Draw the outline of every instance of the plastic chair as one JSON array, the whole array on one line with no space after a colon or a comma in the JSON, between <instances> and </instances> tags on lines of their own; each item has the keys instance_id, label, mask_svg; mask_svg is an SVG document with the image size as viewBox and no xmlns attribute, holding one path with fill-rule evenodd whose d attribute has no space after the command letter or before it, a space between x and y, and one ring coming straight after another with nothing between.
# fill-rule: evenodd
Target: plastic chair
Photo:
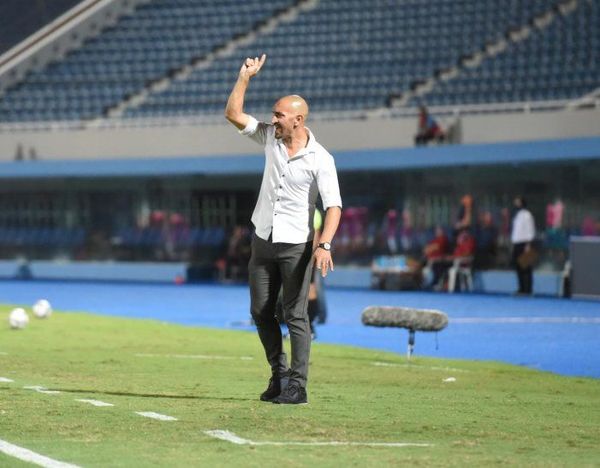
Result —
<instances>
[{"instance_id":1,"label":"plastic chair","mask_svg":"<svg viewBox=\"0 0 600 468\"><path fill-rule=\"evenodd\" d=\"M458 283L461 291L473 291L473 286L472 267L473 257L462 257L454 259L452 267L451 266L447 273L448 277L448 292L455 292L457 284Z\"/></svg>"}]
</instances>

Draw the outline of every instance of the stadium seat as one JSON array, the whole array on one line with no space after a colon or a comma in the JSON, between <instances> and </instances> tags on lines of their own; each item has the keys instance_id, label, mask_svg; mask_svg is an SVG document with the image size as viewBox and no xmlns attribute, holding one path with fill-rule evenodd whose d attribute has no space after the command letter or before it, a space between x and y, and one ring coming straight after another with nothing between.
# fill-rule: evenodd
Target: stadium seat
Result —
<instances>
[{"instance_id":1,"label":"stadium seat","mask_svg":"<svg viewBox=\"0 0 600 468\"><path fill-rule=\"evenodd\" d=\"M173 80L166 88L151 92L141 106L126 108L126 118L221 114L242 58L267 52L270 62L247 92L248 111L261 115L269 113L274 100L284 94L295 93L308 96L313 112L371 110L389 105L390 97L403 94L420 81L461 63L462 58L481 50L515 30L531 24L536 15L556 10L554 0L433 0L425 2L410 0L373 0L366 9L363 1L355 0L324 0L235 49L235 53L220 57L181 80ZM29 73L25 79L0 98L0 121L70 120L102 117L108 109L157 80L253 30L279 11L296 5L292 0L234 2L230 0L155 0L145 3L59 62ZM430 105L445 105L565 99L576 98L600 86L600 27L598 2L579 1L576 10L564 17L557 14L549 26L540 30L533 28L529 37L473 68L464 68L456 78L440 82L422 98ZM421 101L414 99L408 104L416 105Z\"/></svg>"}]
</instances>

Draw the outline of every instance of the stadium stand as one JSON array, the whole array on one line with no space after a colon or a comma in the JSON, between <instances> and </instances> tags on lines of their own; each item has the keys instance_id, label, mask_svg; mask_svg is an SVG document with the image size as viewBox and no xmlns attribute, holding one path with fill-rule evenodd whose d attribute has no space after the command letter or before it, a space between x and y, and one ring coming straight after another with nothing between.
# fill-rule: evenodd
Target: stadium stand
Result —
<instances>
[{"instance_id":1,"label":"stadium stand","mask_svg":"<svg viewBox=\"0 0 600 468\"><path fill-rule=\"evenodd\" d=\"M361 1L328 0L319 2L315 8L237 50L235 57L227 57L216 61L207 69L198 70L185 80L175 82L165 90L154 94L141 106L128 111L127 116L170 115L206 113L220 113L225 103L232 76L239 65L239 56L252 56L264 51L278 67L265 68L260 80L253 84L247 95L247 106L257 112L268 112L272 103L277 97L290 92L311 96L312 111L342 111L385 107L391 95L403 94L416 81L431 76L439 70L457 64L463 56L474 53L487 43L505 35L508 30L526 24L535 16L551 8L554 2L546 0L524 1L502 1L502 8L494 1L455 1L439 0L429 2L382 0L370 2L367 10Z\"/></svg>"},{"instance_id":2,"label":"stadium stand","mask_svg":"<svg viewBox=\"0 0 600 468\"><path fill-rule=\"evenodd\" d=\"M69 54L66 58L39 71L31 72L23 82L7 92L0 102L0 119L5 121L68 120L89 119L102 116L106 108L142 88L151 80L162 77L174 68L184 65L195 57L207 54L214 48L251 29L277 11L289 4L290 0L278 0L266 3L258 0L247 1L241 6L231 1L205 0L158 0L136 8L135 14L123 17L115 26L105 30L98 37L88 40L83 47Z\"/></svg>"},{"instance_id":3,"label":"stadium stand","mask_svg":"<svg viewBox=\"0 0 600 468\"><path fill-rule=\"evenodd\" d=\"M374 0L366 10L363 1L322 0L264 34L251 34L271 17L302 2L279 0L267 3L253 0L239 4L214 0L156 0L143 5L60 61L32 74L0 98L0 122L91 119L104 117L109 109L147 88L149 95L125 110L125 117L221 114L240 56L266 52L277 66L265 68L261 80L251 87L246 100L253 112L267 112L275 98L290 91L311 96L312 111L333 112L385 108L393 97L405 95L419 83L459 64L490 44L510 36L510 32L530 25L537 16L558 11L556 0L465 0L457 1ZM463 68L455 79L439 83L425 97L428 103L446 104L577 97L599 85L596 53L598 46L598 5L588 0L578 0L575 13L563 17L558 14L548 27L533 31L530 36L473 69ZM204 58L204 64L183 79L171 79L178 71ZM206 59L212 52L228 45L237 46L235 54ZM149 90L149 85L164 78L167 85L156 91ZM570 60L577 74L571 75L571 67L560 69L565 60ZM235 42L241 36L250 38L243 45Z\"/></svg>"},{"instance_id":4,"label":"stadium stand","mask_svg":"<svg viewBox=\"0 0 600 468\"><path fill-rule=\"evenodd\" d=\"M423 97L429 105L450 105L489 102L512 102L572 99L590 92L600 86L600 28L600 10L595 2L582 1L575 11L566 16L556 15L550 25L544 29L532 28L530 35L527 39L516 43L510 43L504 52L483 61L482 65L468 70L454 79L439 82L432 91Z\"/></svg>"}]
</instances>

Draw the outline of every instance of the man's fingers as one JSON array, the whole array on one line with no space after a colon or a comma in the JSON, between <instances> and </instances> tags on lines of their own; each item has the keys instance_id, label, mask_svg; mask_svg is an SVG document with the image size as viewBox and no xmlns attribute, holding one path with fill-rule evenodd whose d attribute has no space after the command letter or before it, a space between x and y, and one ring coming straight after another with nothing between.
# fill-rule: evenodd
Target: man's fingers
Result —
<instances>
[{"instance_id":1,"label":"man's fingers","mask_svg":"<svg viewBox=\"0 0 600 468\"><path fill-rule=\"evenodd\" d=\"M315 267L320 271L322 277L325 277L329 271L334 271L334 265L333 260L330 256L324 255L322 256L317 253L314 257L314 263Z\"/></svg>"},{"instance_id":2,"label":"man's fingers","mask_svg":"<svg viewBox=\"0 0 600 468\"><path fill-rule=\"evenodd\" d=\"M247 57L244 62L242 66L241 71L247 70L251 75L255 74L259 71L266 60L266 54L262 54L261 58L257 57Z\"/></svg>"},{"instance_id":3,"label":"man's fingers","mask_svg":"<svg viewBox=\"0 0 600 468\"><path fill-rule=\"evenodd\" d=\"M329 271L329 270L333 271L333 263L331 259L327 259L329 260L324 260L322 266L321 271L322 277L326 277L326 276Z\"/></svg>"},{"instance_id":4,"label":"man's fingers","mask_svg":"<svg viewBox=\"0 0 600 468\"><path fill-rule=\"evenodd\" d=\"M322 277L325 277L329 271L329 270L333 271L333 263L332 259L329 259L325 258L321 261L320 266L320 268Z\"/></svg>"}]
</instances>

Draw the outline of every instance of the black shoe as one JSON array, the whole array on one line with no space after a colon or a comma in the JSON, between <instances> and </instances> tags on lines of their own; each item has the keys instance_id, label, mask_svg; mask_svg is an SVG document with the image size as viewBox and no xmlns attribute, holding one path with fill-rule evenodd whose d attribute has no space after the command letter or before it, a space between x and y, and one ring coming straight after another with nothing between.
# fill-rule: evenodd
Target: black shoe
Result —
<instances>
[{"instance_id":1,"label":"black shoe","mask_svg":"<svg viewBox=\"0 0 600 468\"><path fill-rule=\"evenodd\" d=\"M297 383L293 382L276 398L272 400L273 403L278 404L307 404L307 397L306 390L298 385Z\"/></svg>"},{"instance_id":2,"label":"black shoe","mask_svg":"<svg viewBox=\"0 0 600 468\"><path fill-rule=\"evenodd\" d=\"M279 376L273 375L269 380L268 386L266 390L260 395L260 401L272 401L281 394L281 380Z\"/></svg>"},{"instance_id":3,"label":"black shoe","mask_svg":"<svg viewBox=\"0 0 600 468\"><path fill-rule=\"evenodd\" d=\"M273 374L269 381L267 389L260 395L260 401L272 401L281 394L282 390L286 388L289 377L288 371L282 375Z\"/></svg>"}]
</instances>

